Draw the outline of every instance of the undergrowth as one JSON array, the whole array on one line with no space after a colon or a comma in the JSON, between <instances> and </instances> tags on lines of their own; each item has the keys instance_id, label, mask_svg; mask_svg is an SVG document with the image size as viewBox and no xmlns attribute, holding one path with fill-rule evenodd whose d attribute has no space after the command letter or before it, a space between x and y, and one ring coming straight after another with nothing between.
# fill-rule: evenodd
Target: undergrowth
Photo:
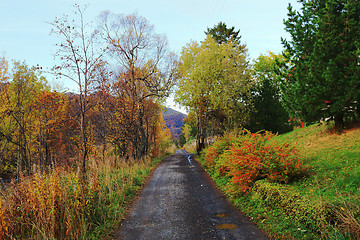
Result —
<instances>
[{"instance_id":1,"label":"undergrowth","mask_svg":"<svg viewBox=\"0 0 360 240\"><path fill-rule=\"evenodd\" d=\"M72 170L66 170L62 168L51 169L46 173L35 172L32 176L23 177L16 183L14 182L2 191L0 204L0 239L102 239L112 233L126 213L127 206L134 198L153 168L160 162L160 158L155 160L145 159L140 161L128 162L116 161L115 157L108 156L105 160L98 160L94 158L84 180L80 171Z\"/></svg>"}]
</instances>

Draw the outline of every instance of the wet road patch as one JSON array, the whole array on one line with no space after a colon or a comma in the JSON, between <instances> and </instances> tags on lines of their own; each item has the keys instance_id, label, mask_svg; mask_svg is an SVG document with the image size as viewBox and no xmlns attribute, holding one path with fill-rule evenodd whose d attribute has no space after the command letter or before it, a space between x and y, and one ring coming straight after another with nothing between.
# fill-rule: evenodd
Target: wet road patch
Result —
<instances>
[{"instance_id":1,"label":"wet road patch","mask_svg":"<svg viewBox=\"0 0 360 240\"><path fill-rule=\"evenodd\" d=\"M220 218L224 218L229 216L230 215L226 213L223 213L215 215Z\"/></svg>"},{"instance_id":2,"label":"wet road patch","mask_svg":"<svg viewBox=\"0 0 360 240\"><path fill-rule=\"evenodd\" d=\"M224 223L226 224L219 224L214 227L217 229L221 229L232 230L237 228L237 226L233 224L228 224Z\"/></svg>"}]
</instances>

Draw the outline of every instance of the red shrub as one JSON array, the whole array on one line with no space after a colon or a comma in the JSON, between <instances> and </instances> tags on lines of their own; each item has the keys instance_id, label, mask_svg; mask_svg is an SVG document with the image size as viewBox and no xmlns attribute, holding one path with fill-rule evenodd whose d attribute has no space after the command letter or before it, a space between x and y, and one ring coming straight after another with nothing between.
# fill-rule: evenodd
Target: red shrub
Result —
<instances>
[{"instance_id":1,"label":"red shrub","mask_svg":"<svg viewBox=\"0 0 360 240\"><path fill-rule=\"evenodd\" d=\"M220 140L206 151L205 158L207 166L215 171L220 171L220 176L225 174L231 179L228 186L229 193L234 194L246 193L250 191L253 184L257 180L267 178L270 182L287 183L296 179L304 174L306 170L301 164L296 154L295 148L291 148L288 144L280 144L272 140L273 134L266 132L263 134L252 134L248 132L244 132L243 134L233 139L231 147L229 143L230 138Z\"/></svg>"}]
</instances>

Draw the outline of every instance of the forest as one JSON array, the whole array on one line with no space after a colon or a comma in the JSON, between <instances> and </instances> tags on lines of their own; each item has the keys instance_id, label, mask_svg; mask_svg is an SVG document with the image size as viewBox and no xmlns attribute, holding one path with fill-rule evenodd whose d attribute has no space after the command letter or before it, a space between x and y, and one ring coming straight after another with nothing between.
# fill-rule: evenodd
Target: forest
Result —
<instances>
[{"instance_id":1,"label":"forest","mask_svg":"<svg viewBox=\"0 0 360 240\"><path fill-rule=\"evenodd\" d=\"M154 28L145 18L137 15L121 15L103 11L97 24L102 28L93 26L85 20L85 8L74 5L75 19L66 15L50 23L51 32L58 40L55 57L59 64L53 67L51 71L52 76L66 79L76 85L75 93L52 89L41 66L29 66L24 62L7 60L4 56L0 58L0 166L4 202L1 206L0 239L29 238L79 238L101 233L105 225L116 226L118 219L124 215L125 203L131 200L160 157L164 155L172 144L170 131L166 129L162 114L163 110L162 103L169 94L178 77L178 57L168 50L166 38L162 35L155 33ZM59 226L59 221L65 224Z\"/></svg>"},{"instance_id":2,"label":"forest","mask_svg":"<svg viewBox=\"0 0 360 240\"><path fill-rule=\"evenodd\" d=\"M83 9L76 5L76 11L79 17L77 25L71 25L72 21L66 18L58 18L51 24L53 28L52 33L60 39L56 55L62 64L51 69L55 75L70 79L77 85L77 93L52 91L46 79L42 76L41 67L29 67L25 63L14 61L10 70L8 61L3 57L1 61L1 114L2 120L0 128L1 142L1 173L4 178L19 177L20 173L30 172L34 165L43 170L51 166L67 166L76 165L86 172L86 164L90 155L97 151L105 153L110 146L118 157L128 159L141 158L150 154L157 155L162 139L168 137L163 125L160 101L167 96L177 77L177 59L167 48L165 39L155 33L152 26L142 17L134 15L125 16L106 13L102 15L102 33L96 30L91 33L88 24L84 22Z\"/></svg>"}]
</instances>

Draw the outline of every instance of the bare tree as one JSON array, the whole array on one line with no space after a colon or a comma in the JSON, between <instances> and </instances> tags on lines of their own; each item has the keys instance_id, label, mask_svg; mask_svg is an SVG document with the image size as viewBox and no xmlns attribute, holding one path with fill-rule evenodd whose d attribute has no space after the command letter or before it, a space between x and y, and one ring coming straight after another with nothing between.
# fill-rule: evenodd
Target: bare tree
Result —
<instances>
[{"instance_id":1,"label":"bare tree","mask_svg":"<svg viewBox=\"0 0 360 240\"><path fill-rule=\"evenodd\" d=\"M137 122L137 128L139 135L140 143L137 150L137 155L142 156L147 153L148 141L144 125L144 100L151 97L163 98L168 96L171 89L178 79L178 57L169 51L166 36L155 33L154 28L145 18L137 15L118 15L107 12L103 12L100 16L103 35L107 43L110 55L119 65L120 73L119 75L126 76L127 80L131 90L130 97L135 100L135 104L139 111Z\"/></svg>"},{"instance_id":2,"label":"bare tree","mask_svg":"<svg viewBox=\"0 0 360 240\"><path fill-rule=\"evenodd\" d=\"M58 76L67 78L76 83L79 96L78 102L79 106L79 118L78 122L80 127L82 160L82 171L86 173L86 163L89 152L89 138L87 112L92 106L88 100L92 85L96 82L96 77L98 69L104 65L103 57L106 52L107 48L101 47L99 40L99 31L92 29L92 22L85 22L85 17L84 13L87 7L83 8L76 4L75 3L74 8L75 19L69 19L69 16L65 16L61 18L57 18L50 24L53 26L52 33L56 35L61 39L61 43L56 45L59 47L54 57L61 61L60 65L53 68L54 71Z\"/></svg>"}]
</instances>

